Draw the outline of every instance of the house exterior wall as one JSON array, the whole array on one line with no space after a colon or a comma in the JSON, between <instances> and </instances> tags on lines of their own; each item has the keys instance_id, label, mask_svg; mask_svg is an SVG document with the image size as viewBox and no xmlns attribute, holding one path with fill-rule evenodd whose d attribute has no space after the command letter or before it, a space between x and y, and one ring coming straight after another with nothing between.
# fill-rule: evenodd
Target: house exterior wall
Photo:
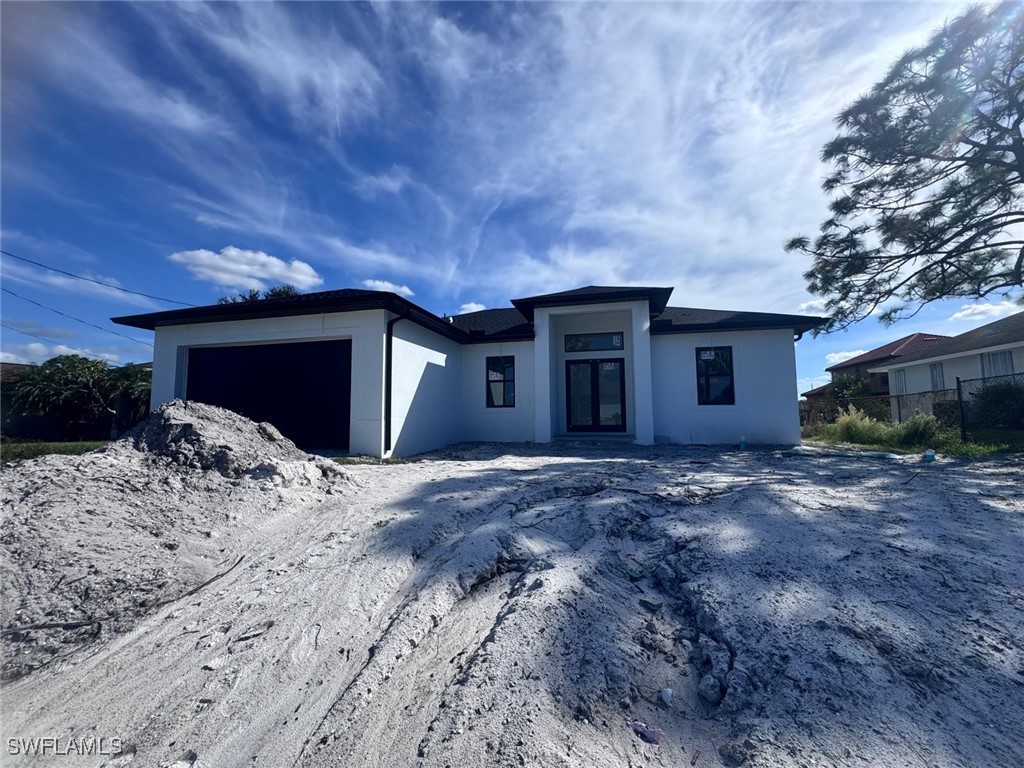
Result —
<instances>
[{"instance_id":1,"label":"house exterior wall","mask_svg":"<svg viewBox=\"0 0 1024 768\"><path fill-rule=\"evenodd\" d=\"M945 388L952 389L956 387L956 377L965 380L982 378L981 351L944 358L938 358L904 366L893 365L888 368L891 377L898 368L905 371L907 394L911 394L930 391L932 387L930 365L934 362L942 362ZM1013 359L1013 369L1015 373L1024 373L1024 344L1003 345L983 351L1011 351Z\"/></svg>"},{"instance_id":2,"label":"house exterior wall","mask_svg":"<svg viewBox=\"0 0 1024 768\"><path fill-rule=\"evenodd\" d=\"M305 341L352 339L352 389L349 445L351 453L382 456L383 432L383 371L386 313L382 310L367 311L281 317L159 327L155 332L151 407L155 409L164 403L185 395L187 348L197 346L225 346Z\"/></svg>"},{"instance_id":3,"label":"house exterior wall","mask_svg":"<svg viewBox=\"0 0 1024 768\"><path fill-rule=\"evenodd\" d=\"M790 444L799 442L794 345L789 329L651 336L647 302L536 309L534 324L536 340L461 345L406 319L394 324L393 352L391 456L410 455L464 440L525 441L549 442L553 435L565 434L565 359L623 357L626 367L627 429L641 445L659 439L679 443L736 443L742 435L750 443ZM155 333L153 407L185 394L187 350L192 347L342 339L352 340L352 386L350 452L384 457L384 368L387 320L393 315L381 310L160 327ZM735 406L697 406L695 348L705 346L733 346ZM486 408L486 357L510 355L516 358L516 402L513 408ZM565 333L621 331L624 335L623 351L564 353ZM1015 360L1015 368L1024 371L1024 359Z\"/></svg>"},{"instance_id":4,"label":"house exterior wall","mask_svg":"<svg viewBox=\"0 0 1024 768\"><path fill-rule=\"evenodd\" d=\"M535 358L533 341L474 344L462 346L462 403L463 433L461 439L472 441L523 442L535 440ZM515 356L515 403L514 407L488 408L486 400L486 358L494 356Z\"/></svg>"},{"instance_id":5,"label":"house exterior wall","mask_svg":"<svg viewBox=\"0 0 1024 768\"><path fill-rule=\"evenodd\" d=\"M386 455L409 456L463 440L462 409L459 396L462 392L462 347L458 343L407 320L402 320L393 325L391 452Z\"/></svg>"},{"instance_id":6,"label":"house exterior wall","mask_svg":"<svg viewBox=\"0 0 1024 768\"><path fill-rule=\"evenodd\" d=\"M738 443L743 436L749 444L798 444L800 440L793 334L789 329L652 336L651 343L655 440L686 444L713 444ZM735 405L697 405L696 348L713 346L732 346Z\"/></svg>"}]
</instances>

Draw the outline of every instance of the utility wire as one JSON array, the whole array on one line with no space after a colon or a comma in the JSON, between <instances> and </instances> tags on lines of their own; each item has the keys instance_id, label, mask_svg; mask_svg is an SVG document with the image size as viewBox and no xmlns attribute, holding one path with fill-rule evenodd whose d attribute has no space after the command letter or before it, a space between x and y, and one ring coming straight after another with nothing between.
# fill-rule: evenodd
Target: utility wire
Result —
<instances>
[{"instance_id":1,"label":"utility wire","mask_svg":"<svg viewBox=\"0 0 1024 768\"><path fill-rule=\"evenodd\" d=\"M27 332L4 323L0 322L0 327L2 327L45 342L54 345L64 347L84 355L109 363L111 362L109 359L83 350L68 346L60 342L49 339Z\"/></svg>"},{"instance_id":2,"label":"utility wire","mask_svg":"<svg viewBox=\"0 0 1024 768\"><path fill-rule=\"evenodd\" d=\"M74 278L110 288L130 294L136 295L169 303L176 304L188 307L194 307L195 305L190 304L128 289L109 283L104 282L91 278L64 271L24 257L18 256L5 250L0 250L3 255L38 266L48 270L69 276Z\"/></svg>"},{"instance_id":3,"label":"utility wire","mask_svg":"<svg viewBox=\"0 0 1024 768\"><path fill-rule=\"evenodd\" d=\"M26 297L20 295L6 288L0 288L5 293L9 294L39 307L76 321L96 329L131 341L137 344L148 346L152 348L153 344L145 341L139 340L113 330L102 327L47 306Z\"/></svg>"}]
</instances>

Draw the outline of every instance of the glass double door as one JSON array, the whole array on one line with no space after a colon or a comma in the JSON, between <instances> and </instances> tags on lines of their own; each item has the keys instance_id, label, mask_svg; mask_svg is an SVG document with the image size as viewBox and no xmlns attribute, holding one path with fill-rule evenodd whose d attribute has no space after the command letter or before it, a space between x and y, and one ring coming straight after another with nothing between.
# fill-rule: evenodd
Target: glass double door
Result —
<instances>
[{"instance_id":1,"label":"glass double door","mask_svg":"<svg viewBox=\"0 0 1024 768\"><path fill-rule=\"evenodd\" d=\"M624 359L614 359L576 360L566 361L566 385L567 431L572 432L626 432L625 370Z\"/></svg>"}]
</instances>

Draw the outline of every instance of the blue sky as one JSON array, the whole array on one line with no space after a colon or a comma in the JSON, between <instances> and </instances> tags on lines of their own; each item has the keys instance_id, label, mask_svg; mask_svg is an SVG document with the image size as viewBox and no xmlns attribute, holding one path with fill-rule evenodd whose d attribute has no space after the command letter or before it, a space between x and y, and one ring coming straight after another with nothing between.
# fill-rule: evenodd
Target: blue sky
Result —
<instances>
[{"instance_id":1,"label":"blue sky","mask_svg":"<svg viewBox=\"0 0 1024 768\"><path fill-rule=\"evenodd\" d=\"M227 293L289 281L305 291L366 286L396 290L437 314L505 305L514 297L593 284L674 286L673 305L815 314L818 308L804 288L805 257L782 250L789 236L814 233L826 210L818 152L833 133L831 117L883 75L895 57L965 6L958 3L614 4L96 4L6 3L2 5L2 245L14 254L130 289L193 304L212 303ZM76 280L4 257L3 296L2 360L35 362L72 347L119 362L150 360L150 347L88 327L24 301L23 297L147 342L151 334L110 325L108 317L176 306ZM1000 297L987 302L947 301L889 329L870 319L843 333L800 341L797 352L801 388L821 383L825 366L913 331L957 334L1015 310Z\"/></svg>"}]
</instances>

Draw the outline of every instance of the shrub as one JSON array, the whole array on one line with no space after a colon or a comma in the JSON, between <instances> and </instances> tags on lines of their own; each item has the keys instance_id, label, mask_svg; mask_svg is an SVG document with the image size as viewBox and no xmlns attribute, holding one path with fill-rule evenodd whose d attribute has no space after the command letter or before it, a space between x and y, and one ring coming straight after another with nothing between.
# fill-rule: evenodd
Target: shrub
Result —
<instances>
[{"instance_id":1,"label":"shrub","mask_svg":"<svg viewBox=\"0 0 1024 768\"><path fill-rule=\"evenodd\" d=\"M974 396L972 406L975 424L984 427L1024 428L1024 387L1011 381L984 386Z\"/></svg>"},{"instance_id":2,"label":"shrub","mask_svg":"<svg viewBox=\"0 0 1024 768\"><path fill-rule=\"evenodd\" d=\"M941 424L935 417L918 411L914 416L896 427L898 443L904 446L930 446L938 439L941 429Z\"/></svg>"},{"instance_id":3,"label":"shrub","mask_svg":"<svg viewBox=\"0 0 1024 768\"><path fill-rule=\"evenodd\" d=\"M892 445L895 441L895 430L892 425L875 420L851 404L844 414L839 417L835 425L838 438L844 442L873 445Z\"/></svg>"}]
</instances>

